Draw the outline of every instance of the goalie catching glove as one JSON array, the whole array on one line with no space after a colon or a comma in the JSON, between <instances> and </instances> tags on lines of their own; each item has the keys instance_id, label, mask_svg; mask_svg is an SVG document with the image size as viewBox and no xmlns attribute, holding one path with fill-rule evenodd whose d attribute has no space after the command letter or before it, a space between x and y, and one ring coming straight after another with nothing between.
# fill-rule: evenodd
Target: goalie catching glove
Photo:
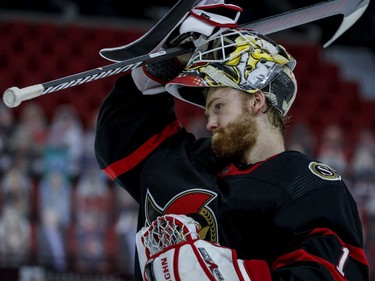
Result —
<instances>
[{"instance_id":1,"label":"goalie catching glove","mask_svg":"<svg viewBox=\"0 0 375 281\"><path fill-rule=\"evenodd\" d=\"M238 259L235 251L200 239L199 235L200 225L193 219L185 215L175 215L171 214L158 217L149 227L144 227L136 234L136 243L139 262L144 281L189 281L193 280L206 281L226 280L235 281L271 281L270 271L265 261L257 260L252 260L246 261Z\"/></svg>"},{"instance_id":2,"label":"goalie catching glove","mask_svg":"<svg viewBox=\"0 0 375 281\"><path fill-rule=\"evenodd\" d=\"M198 234L200 227L196 221L185 215L177 215L171 214L159 217L151 223L151 225L147 227L143 227L136 235L136 245L140 268L142 274L145 270L145 266L152 256L160 252L170 246L184 241L195 240L199 238L199 234ZM147 280L144 276L144 280Z\"/></svg>"},{"instance_id":3,"label":"goalie catching glove","mask_svg":"<svg viewBox=\"0 0 375 281\"><path fill-rule=\"evenodd\" d=\"M194 280L205 281L228 280L229 281L270 281L272 280L268 266L265 261L259 260L245 260L238 259L235 251L231 249L214 244L200 239L180 243L167 248L154 256L147 262L145 270L145 280L152 281L190 281Z\"/></svg>"},{"instance_id":4,"label":"goalie catching glove","mask_svg":"<svg viewBox=\"0 0 375 281\"><path fill-rule=\"evenodd\" d=\"M158 46L154 50L154 52L167 48L181 46L188 48L198 48L203 45L204 41L211 36L216 35L229 28L237 28L237 24L242 8L232 4L225 4L223 0L204 0L194 7L189 13L187 17L176 30L169 35L168 38L164 38ZM143 94L148 95L158 94L165 91L164 85L177 76L184 68L190 58L191 54L187 54L179 57L153 63L134 69L131 74L136 86Z\"/></svg>"}]
</instances>

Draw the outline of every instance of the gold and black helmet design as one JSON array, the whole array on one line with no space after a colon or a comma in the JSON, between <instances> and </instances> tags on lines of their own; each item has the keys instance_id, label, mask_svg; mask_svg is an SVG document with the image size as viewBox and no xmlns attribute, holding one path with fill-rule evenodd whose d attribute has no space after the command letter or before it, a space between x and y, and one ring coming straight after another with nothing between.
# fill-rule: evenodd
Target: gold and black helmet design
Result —
<instances>
[{"instance_id":1,"label":"gold and black helmet design","mask_svg":"<svg viewBox=\"0 0 375 281\"><path fill-rule=\"evenodd\" d=\"M205 104L205 99L202 93L204 89L212 87L231 87L245 92L252 93L262 90L275 108L283 115L287 114L296 96L297 90L297 85L293 71L297 62L286 50L283 46L277 44L269 38L254 31L230 29L207 40L204 45L198 48L193 54L183 71L174 79L166 85L167 91L176 97L182 100L204 108Z\"/></svg>"}]
</instances>

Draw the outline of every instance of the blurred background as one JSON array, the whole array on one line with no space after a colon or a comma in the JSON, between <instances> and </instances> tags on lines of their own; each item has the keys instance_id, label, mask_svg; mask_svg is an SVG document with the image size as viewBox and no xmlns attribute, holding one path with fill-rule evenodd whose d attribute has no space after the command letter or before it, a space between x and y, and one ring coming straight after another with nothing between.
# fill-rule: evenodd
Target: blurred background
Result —
<instances>
[{"instance_id":1,"label":"blurred background","mask_svg":"<svg viewBox=\"0 0 375 281\"><path fill-rule=\"evenodd\" d=\"M93 148L95 124L98 108L118 77L116 75L23 102L19 107L11 109L0 103L0 280L14 281L77 280L131 280L133 271L134 239L137 216L137 205L126 191L107 179L97 166ZM286 140L288 148L298 150L327 163L340 172L356 199L363 222L366 251L371 267L371 280L375 280L375 65L375 23L374 2L370 4L363 17L348 31L330 46L326 48L321 47L333 34L341 20L340 16L334 17L269 35L279 43L285 46L298 61L295 73L299 83L299 91L291 112L292 122L287 131ZM125 7L127 2L116 0L1 0L0 7L0 89L3 93L9 87L16 86L20 88L48 81L108 64L97 52L103 48L124 45L138 38L149 30L177 1L136 1L136 8ZM262 0L227 0L226 3L236 4L244 8L239 23L247 22L315 3L309 0ZM182 124L199 137L207 135L202 111L176 100L176 110Z\"/></svg>"}]
</instances>

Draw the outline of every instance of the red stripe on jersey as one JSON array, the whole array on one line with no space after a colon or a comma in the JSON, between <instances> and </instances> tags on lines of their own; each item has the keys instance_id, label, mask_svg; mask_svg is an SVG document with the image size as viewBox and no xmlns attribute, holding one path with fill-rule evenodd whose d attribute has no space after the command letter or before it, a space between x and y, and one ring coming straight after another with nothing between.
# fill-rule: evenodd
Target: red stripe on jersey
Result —
<instances>
[{"instance_id":1,"label":"red stripe on jersey","mask_svg":"<svg viewBox=\"0 0 375 281\"><path fill-rule=\"evenodd\" d=\"M180 126L179 122L176 120L167 126L158 134L154 135L150 138L141 146L131 154L113 163L105 168L104 171L112 180L116 178L120 175L127 172L133 168L137 165L144 159L154 150L165 140L169 137L174 134L179 130Z\"/></svg>"},{"instance_id":2,"label":"red stripe on jersey","mask_svg":"<svg viewBox=\"0 0 375 281\"><path fill-rule=\"evenodd\" d=\"M339 272L337 269L337 265L334 265L326 260L320 257L311 254L302 249L289 253L276 259L272 267L275 268L279 268L287 265L295 261L310 261L319 263L326 267L331 273L335 281L342 281L346 280ZM342 246L349 249L349 255L354 259L368 266L368 262L364 250L361 248L346 244L332 231L330 229L322 228L318 228L310 232L310 236L314 235L327 236L331 235L335 236Z\"/></svg>"},{"instance_id":3,"label":"red stripe on jersey","mask_svg":"<svg viewBox=\"0 0 375 281\"><path fill-rule=\"evenodd\" d=\"M312 235L316 235L316 234L324 236L333 235L337 238L342 246L348 248L350 252L350 256L354 259L364 264L368 265L368 261L364 250L361 248L346 244L332 231L330 229L322 228L318 228L309 233Z\"/></svg>"},{"instance_id":4,"label":"red stripe on jersey","mask_svg":"<svg viewBox=\"0 0 375 281\"><path fill-rule=\"evenodd\" d=\"M313 255L309 253L302 249L295 251L283 256L279 258L273 263L272 268L274 269L282 267L287 265L291 263L291 262L300 261L316 262L324 266L331 274L333 278L333 280L338 281L346 281L346 278L343 277L336 268L336 266L324 259Z\"/></svg>"},{"instance_id":5,"label":"red stripe on jersey","mask_svg":"<svg viewBox=\"0 0 375 281\"><path fill-rule=\"evenodd\" d=\"M276 155L271 156L268 158L262 161L261 161L249 166L249 167L245 169L241 169L241 170L233 164L230 164L222 170L222 171L219 175L220 177L229 176L234 176L238 175L247 174L253 171L259 167L260 165L269 160L275 157L280 154L276 154Z\"/></svg>"}]
</instances>

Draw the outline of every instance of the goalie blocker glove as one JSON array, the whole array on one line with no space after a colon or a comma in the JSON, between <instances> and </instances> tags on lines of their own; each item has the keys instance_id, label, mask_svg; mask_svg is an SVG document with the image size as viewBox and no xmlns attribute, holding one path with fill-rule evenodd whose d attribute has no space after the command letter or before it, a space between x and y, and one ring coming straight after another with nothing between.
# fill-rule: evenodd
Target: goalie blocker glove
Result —
<instances>
[{"instance_id":1,"label":"goalie blocker glove","mask_svg":"<svg viewBox=\"0 0 375 281\"><path fill-rule=\"evenodd\" d=\"M159 51L165 48L180 46L188 48L198 48L203 44L205 40L211 36L216 35L230 28L237 28L237 24L242 8L232 4L225 4L224 1L212 1L203 1L191 10L188 17L183 21L176 33L172 33L169 37L156 47L154 51ZM145 95L151 95L165 92L165 85L177 76L184 68L190 58L191 54L187 54L179 57L153 63L134 69L131 74L137 88Z\"/></svg>"},{"instance_id":2,"label":"goalie blocker glove","mask_svg":"<svg viewBox=\"0 0 375 281\"><path fill-rule=\"evenodd\" d=\"M232 281L272 281L269 268L266 262L261 260L244 260L238 259L235 250L208 242L204 240L199 239L183 242L169 247L152 257L146 265L145 272L145 280L150 281L190 281L194 280L205 281L229 280Z\"/></svg>"}]
</instances>

